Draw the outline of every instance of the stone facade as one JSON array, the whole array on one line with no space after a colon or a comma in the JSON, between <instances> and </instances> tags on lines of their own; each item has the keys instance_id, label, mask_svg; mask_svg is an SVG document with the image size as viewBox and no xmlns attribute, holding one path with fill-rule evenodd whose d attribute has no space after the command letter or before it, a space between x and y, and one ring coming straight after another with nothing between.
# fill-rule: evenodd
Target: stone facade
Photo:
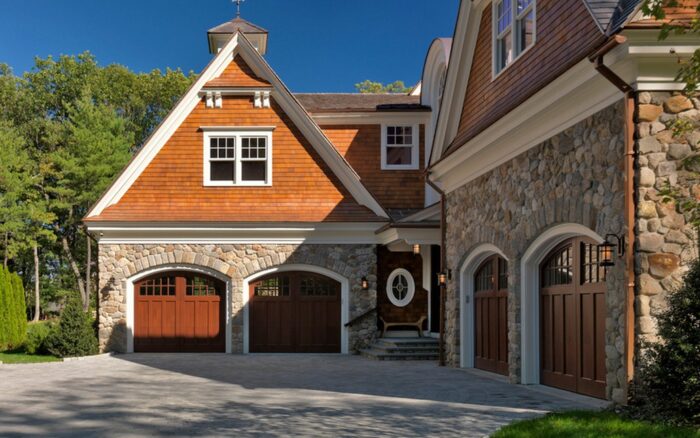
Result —
<instances>
[{"instance_id":1,"label":"stone facade","mask_svg":"<svg viewBox=\"0 0 700 438\"><path fill-rule=\"evenodd\" d=\"M602 236L611 233L619 235L626 232L624 217L624 104L620 101L567 129L447 195L447 253L448 268L454 272L447 289L446 353L449 364L458 367L460 350L459 270L465 259L476 246L486 243L497 246L508 259L509 283L508 287L509 373L511 381L519 383L521 372L520 268L523 255L537 237L554 225L566 223L580 224ZM606 359L607 377L607 398L622 398L626 381L623 363L624 346L625 264L621 259L609 269L607 277Z\"/></svg>"},{"instance_id":2,"label":"stone facade","mask_svg":"<svg viewBox=\"0 0 700 438\"><path fill-rule=\"evenodd\" d=\"M124 244L117 245L101 244L99 248L99 263L100 277L99 338L101 351L126 351L126 296L127 280L137 274L154 268L172 266L184 266L203 267L223 274L232 279L232 325L232 351L239 353L243 351L243 280L257 273L280 265L291 264L312 265L330 270L348 279L350 287L349 315L351 319L376 306L376 274L377 258L375 245L285 245L263 244L214 245L176 244L146 245ZM372 312L349 328L349 350L353 352L370 344L376 336L376 315ZM362 290L361 277L368 277L370 290Z\"/></svg>"},{"instance_id":3,"label":"stone facade","mask_svg":"<svg viewBox=\"0 0 700 438\"><path fill-rule=\"evenodd\" d=\"M666 92L641 92L638 99L638 182L636 226L638 236L636 260L637 292L635 307L637 341L651 341L655 341L657 330L655 317L665 306L667 294L673 292L680 284L688 262L697 256L695 232L672 202L666 202L661 192L670 185L680 189L683 194L700 197L700 187L698 179L700 146L700 100ZM672 127L679 120L688 123L688 131L675 136Z\"/></svg>"}]
</instances>

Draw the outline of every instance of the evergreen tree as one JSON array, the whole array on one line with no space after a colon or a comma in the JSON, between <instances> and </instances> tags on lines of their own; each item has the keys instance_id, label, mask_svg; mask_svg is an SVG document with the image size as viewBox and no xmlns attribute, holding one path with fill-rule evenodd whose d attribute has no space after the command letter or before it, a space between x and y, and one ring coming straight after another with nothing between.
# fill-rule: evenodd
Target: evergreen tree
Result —
<instances>
[{"instance_id":1,"label":"evergreen tree","mask_svg":"<svg viewBox=\"0 0 700 438\"><path fill-rule=\"evenodd\" d=\"M50 353L59 357L74 357L98 354L98 345L96 335L89 318L87 314L83 311L81 299L75 294L67 299L66 307L63 310L59 324L53 328L51 333L46 341L47 348Z\"/></svg>"},{"instance_id":2,"label":"evergreen tree","mask_svg":"<svg viewBox=\"0 0 700 438\"><path fill-rule=\"evenodd\" d=\"M11 281L14 294L14 306L13 313L15 316L15 321L17 337L15 340L15 345L19 346L25 341L27 333L27 327L26 306L24 289L21 278L16 274L11 274Z\"/></svg>"},{"instance_id":3,"label":"evergreen tree","mask_svg":"<svg viewBox=\"0 0 700 438\"><path fill-rule=\"evenodd\" d=\"M0 266L0 351L4 350L8 346L9 342L10 313L8 300L6 292L6 269Z\"/></svg>"}]
</instances>

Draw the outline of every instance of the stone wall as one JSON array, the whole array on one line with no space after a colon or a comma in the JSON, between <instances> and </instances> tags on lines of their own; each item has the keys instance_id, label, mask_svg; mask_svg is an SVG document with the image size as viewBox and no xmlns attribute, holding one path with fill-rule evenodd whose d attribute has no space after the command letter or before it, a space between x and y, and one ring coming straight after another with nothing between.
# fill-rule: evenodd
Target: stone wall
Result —
<instances>
[{"instance_id":1,"label":"stone wall","mask_svg":"<svg viewBox=\"0 0 700 438\"><path fill-rule=\"evenodd\" d=\"M448 362L458 367L460 350L459 315L459 269L473 248L484 243L494 244L505 254L509 262L508 309L510 380L517 383L520 379L521 351L520 324L520 266L522 256L535 239L552 226L563 223L578 223L604 236L608 233L622 234L626 232L624 220L624 108L622 100L562 132L506 163L447 195L448 268L455 273L448 284L447 297L446 345ZM624 394L625 376L623 365L624 339L624 262L620 260L608 272L607 280L606 357L608 398L620 398Z\"/></svg>"},{"instance_id":2,"label":"stone wall","mask_svg":"<svg viewBox=\"0 0 700 438\"><path fill-rule=\"evenodd\" d=\"M667 294L674 291L679 286L689 260L697 256L695 232L672 202L664 202L664 196L659 193L670 185L678 188L685 194L700 197L700 187L698 177L700 159L694 159L700 152L700 100L688 98L680 94L641 92L638 98L638 205L636 223L638 238L636 260L637 287L636 306L636 325L637 341L655 341L657 330L655 317L665 306ZM690 130L675 136L672 128L678 119L689 123Z\"/></svg>"},{"instance_id":3,"label":"stone wall","mask_svg":"<svg viewBox=\"0 0 700 438\"><path fill-rule=\"evenodd\" d=\"M253 244L239 245L132 245L128 244L116 245L100 244L99 249L100 291L99 330L100 350L124 352L126 348L126 280L141 272L162 266L183 265L206 267L232 278L232 340L233 352L243 352L243 280L256 273L284 264L302 264L322 267L348 278L350 287L349 315L351 319L376 306L376 272L377 260L375 245L257 245ZM351 352L369 345L376 336L376 315L372 313L352 326L349 335L349 348ZM370 288L366 291L361 289L361 277L368 277Z\"/></svg>"}]
</instances>

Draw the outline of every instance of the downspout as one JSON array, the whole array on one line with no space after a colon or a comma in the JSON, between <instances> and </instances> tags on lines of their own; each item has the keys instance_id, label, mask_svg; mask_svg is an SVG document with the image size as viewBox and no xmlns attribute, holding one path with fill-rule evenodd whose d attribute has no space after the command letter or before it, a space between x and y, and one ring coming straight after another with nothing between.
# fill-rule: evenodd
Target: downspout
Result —
<instances>
[{"instance_id":1,"label":"downspout","mask_svg":"<svg viewBox=\"0 0 700 438\"><path fill-rule=\"evenodd\" d=\"M441 222L440 226L441 234L440 259L440 272L446 272L447 261L446 258L446 197L444 191L433 182L431 181L429 172L425 172L425 177L426 183L436 191L440 195L441 217ZM440 284L440 300L439 343L439 366L446 366L445 355L445 343L444 339L446 312L446 284Z\"/></svg>"},{"instance_id":2,"label":"downspout","mask_svg":"<svg viewBox=\"0 0 700 438\"><path fill-rule=\"evenodd\" d=\"M625 218L627 229L625 255L626 275L627 283L625 305L625 362L627 383L625 399L628 400L630 383L634 376L634 335L635 326L634 313L635 291L634 249L635 235L635 221L634 162L636 154L635 147L635 113L637 93L631 86L604 64L604 56L613 49L626 41L625 36L616 35L611 38L588 58L595 63L595 69L621 91L625 94L625 127L624 132L625 152L624 156L625 188Z\"/></svg>"}]
</instances>

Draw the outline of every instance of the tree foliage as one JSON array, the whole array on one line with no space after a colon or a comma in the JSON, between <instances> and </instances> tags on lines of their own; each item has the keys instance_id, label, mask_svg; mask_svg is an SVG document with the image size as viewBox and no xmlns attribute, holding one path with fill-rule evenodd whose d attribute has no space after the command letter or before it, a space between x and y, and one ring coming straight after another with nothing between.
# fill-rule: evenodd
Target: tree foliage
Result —
<instances>
[{"instance_id":1,"label":"tree foliage","mask_svg":"<svg viewBox=\"0 0 700 438\"><path fill-rule=\"evenodd\" d=\"M663 22L661 30L659 34L659 40L665 40L671 35L694 35L700 37L700 2L695 6L696 10L695 17L687 23L676 20L668 20L666 12L670 8L682 6L680 0L644 0L641 8L643 13L646 15ZM700 84L700 49L697 49L689 59L682 61L678 74L677 80L685 83L685 92L690 93L697 91Z\"/></svg>"},{"instance_id":2,"label":"tree foliage","mask_svg":"<svg viewBox=\"0 0 700 438\"><path fill-rule=\"evenodd\" d=\"M82 302L78 296L74 294L69 297L61 316L60 322L53 328L45 341L46 348L52 354L58 357L75 357L93 355L98 353L98 344L96 335L91 320L83 310Z\"/></svg>"},{"instance_id":3,"label":"tree foliage","mask_svg":"<svg viewBox=\"0 0 700 438\"><path fill-rule=\"evenodd\" d=\"M632 404L637 413L646 418L669 421L675 423L700 425L700 259L694 262L686 276L684 284L680 289L668 296L668 308L657 316L660 342L646 344L641 361L641 371L637 377Z\"/></svg>"},{"instance_id":4,"label":"tree foliage","mask_svg":"<svg viewBox=\"0 0 700 438\"><path fill-rule=\"evenodd\" d=\"M16 274L12 273L4 267L0 267L0 350L18 347L25 341L27 327L26 308L24 296L24 291L21 280Z\"/></svg>"},{"instance_id":5,"label":"tree foliage","mask_svg":"<svg viewBox=\"0 0 700 438\"><path fill-rule=\"evenodd\" d=\"M4 262L21 275L25 285L41 283L42 301L47 293L54 300L70 291L80 292L84 307L88 306L95 281L89 281L97 269L87 269L88 240L81 222L89 209L195 79L192 73L186 74L179 70L153 71L145 73L135 73L120 65L100 66L92 54L86 52L76 56L37 58L31 71L18 76L6 65L0 64L0 163L0 253ZM34 272L33 248L37 248L42 269L38 274Z\"/></svg>"},{"instance_id":6,"label":"tree foliage","mask_svg":"<svg viewBox=\"0 0 700 438\"><path fill-rule=\"evenodd\" d=\"M405 86L404 82L399 80L385 85L380 82L376 82L368 80L355 84L355 87L359 93L368 94L384 94L388 93L399 94L406 94L410 92L411 88Z\"/></svg>"}]
</instances>

